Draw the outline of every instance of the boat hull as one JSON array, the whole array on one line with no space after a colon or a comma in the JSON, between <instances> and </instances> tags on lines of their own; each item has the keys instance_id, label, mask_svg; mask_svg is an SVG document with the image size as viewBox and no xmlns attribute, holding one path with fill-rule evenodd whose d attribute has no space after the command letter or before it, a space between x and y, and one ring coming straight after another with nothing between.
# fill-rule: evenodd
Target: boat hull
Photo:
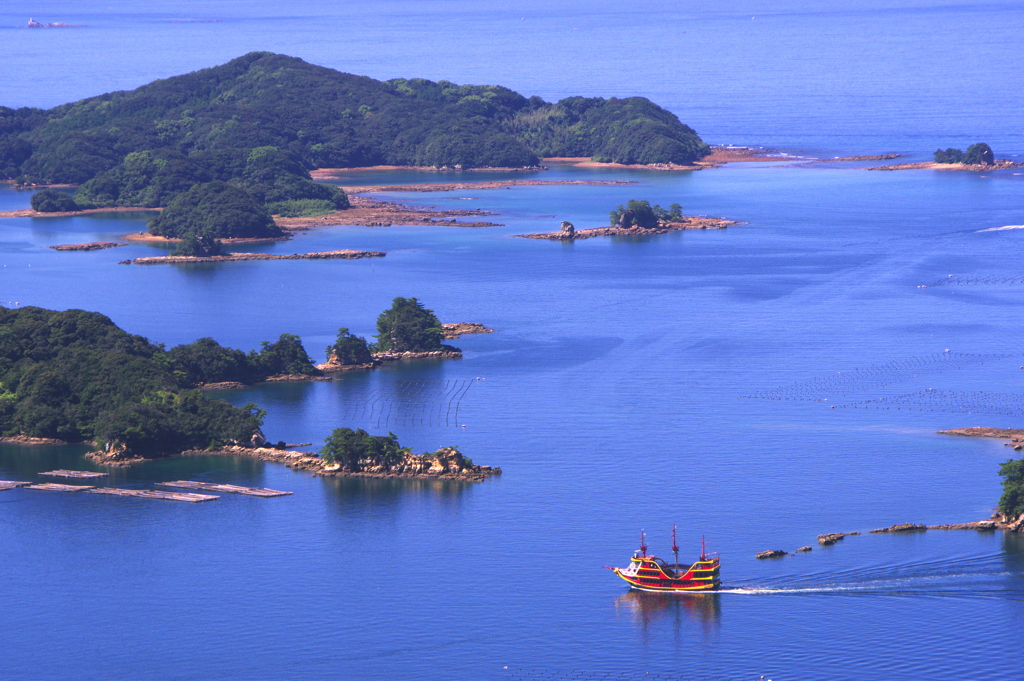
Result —
<instances>
[{"instance_id":1,"label":"boat hull","mask_svg":"<svg viewBox=\"0 0 1024 681\"><path fill-rule=\"evenodd\" d=\"M719 573L720 569L718 557L704 557L686 569L678 565L670 566L654 556L636 555L631 560L630 566L626 568L611 568L616 574L630 585L631 589L639 591L657 593L681 593L713 591L720 587Z\"/></svg>"}]
</instances>

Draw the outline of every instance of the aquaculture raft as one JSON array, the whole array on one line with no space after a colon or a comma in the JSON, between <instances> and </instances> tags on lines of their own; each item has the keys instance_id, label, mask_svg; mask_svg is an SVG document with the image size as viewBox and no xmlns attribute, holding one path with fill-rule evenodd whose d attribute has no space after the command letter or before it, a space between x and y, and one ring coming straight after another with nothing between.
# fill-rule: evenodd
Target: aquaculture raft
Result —
<instances>
[{"instance_id":1,"label":"aquaculture raft","mask_svg":"<svg viewBox=\"0 0 1024 681\"><path fill-rule=\"evenodd\" d=\"M87 485L70 485L58 483L36 483L24 487L25 489L49 491L76 492L92 489L94 487Z\"/></svg>"},{"instance_id":2,"label":"aquaculture raft","mask_svg":"<svg viewBox=\"0 0 1024 681\"><path fill-rule=\"evenodd\" d=\"M104 477L108 473L100 472L80 471L61 469L39 473L39 475L70 478L78 478L82 479Z\"/></svg>"},{"instance_id":3,"label":"aquaculture raft","mask_svg":"<svg viewBox=\"0 0 1024 681\"><path fill-rule=\"evenodd\" d=\"M695 592L716 590L720 587L719 570L720 570L718 553L710 554L706 553L706 543L702 536L702 547L700 559L689 566L679 565L678 560L678 547L675 540L675 529L673 526L673 550L676 556L676 564L670 565L659 558L647 554L645 535L642 531L640 549L634 553L629 566L625 568L607 567L628 583L632 589L649 592Z\"/></svg>"},{"instance_id":4,"label":"aquaculture raft","mask_svg":"<svg viewBox=\"0 0 1024 681\"><path fill-rule=\"evenodd\" d=\"M84 491L91 493L118 496L168 500L195 503L216 500L218 496L205 494L151 490L143 490L109 487L95 487Z\"/></svg>"},{"instance_id":5,"label":"aquaculture raft","mask_svg":"<svg viewBox=\"0 0 1024 681\"><path fill-rule=\"evenodd\" d=\"M29 482L15 481L8 481L0 480L0 491L8 490L29 485Z\"/></svg>"},{"instance_id":6,"label":"aquaculture raft","mask_svg":"<svg viewBox=\"0 0 1024 681\"><path fill-rule=\"evenodd\" d=\"M180 480L176 481L163 483L157 483L157 486L176 488L201 490L205 491L238 494L261 497L274 497L290 495L294 493L287 491L281 491L264 488L253 488L227 484L221 484L193 481Z\"/></svg>"}]
</instances>

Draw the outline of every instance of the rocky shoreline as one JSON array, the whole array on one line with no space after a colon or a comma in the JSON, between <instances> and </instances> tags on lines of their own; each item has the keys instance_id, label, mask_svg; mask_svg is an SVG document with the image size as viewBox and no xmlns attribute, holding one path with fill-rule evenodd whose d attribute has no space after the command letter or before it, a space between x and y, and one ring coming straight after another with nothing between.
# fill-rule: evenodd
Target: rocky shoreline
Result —
<instances>
[{"instance_id":1,"label":"rocky shoreline","mask_svg":"<svg viewBox=\"0 0 1024 681\"><path fill-rule=\"evenodd\" d=\"M995 513L991 519L959 523L929 525L910 523L903 523L868 531L868 534L903 534L923 532L931 530L973 530L978 532L1001 530L1011 532L1024 532L1024 514L1014 520ZM773 549L756 553L755 557L759 559L775 558L809 552L813 549L809 546L802 546L792 554L780 549ZM859 536L862 532L850 532L848 533L830 533L818 535L818 543L822 546L831 546L849 536Z\"/></svg>"},{"instance_id":2,"label":"rocky shoreline","mask_svg":"<svg viewBox=\"0 0 1024 681\"><path fill-rule=\"evenodd\" d=\"M969 437L980 437L1002 439L1007 439L1011 441L1004 446L1012 447L1016 451L1024 450L1024 430L1020 429L1006 429L983 427L968 427L966 428L954 429L938 431L938 434Z\"/></svg>"},{"instance_id":3,"label":"rocky shoreline","mask_svg":"<svg viewBox=\"0 0 1024 681\"><path fill-rule=\"evenodd\" d=\"M280 255L257 253L232 253L221 256L162 256L144 257L122 261L118 264L129 264L142 265L190 263L211 263L251 261L287 260L356 259L378 257L385 257L385 252L350 250L336 250L338 251L318 252L302 254Z\"/></svg>"},{"instance_id":4,"label":"rocky shoreline","mask_svg":"<svg viewBox=\"0 0 1024 681\"><path fill-rule=\"evenodd\" d=\"M316 453L306 452L294 452L264 447L246 447L233 445L224 448L208 450L189 450L181 453L185 456L200 456L219 455L242 456L285 465L290 468L323 477L407 478L466 481L471 482L481 481L503 472L497 467L475 465L468 461L455 448L443 448L431 455L405 454L401 461L390 467L367 465L358 470L348 470L336 464L330 465Z\"/></svg>"},{"instance_id":5,"label":"rocky shoreline","mask_svg":"<svg viewBox=\"0 0 1024 681\"><path fill-rule=\"evenodd\" d=\"M375 369L386 362L426 359L461 359L463 355L461 349L446 345L442 345L442 350L419 352L385 352L372 354L373 361L369 363L357 364L342 364L333 353L327 362L315 366L317 369L326 374L351 371Z\"/></svg>"},{"instance_id":6,"label":"rocky shoreline","mask_svg":"<svg viewBox=\"0 0 1024 681\"><path fill-rule=\"evenodd\" d=\"M88 242L90 243L72 244L63 244L51 246L48 248L59 251L89 251L120 247L128 245L128 244L117 242Z\"/></svg>"},{"instance_id":7,"label":"rocky shoreline","mask_svg":"<svg viewBox=\"0 0 1024 681\"><path fill-rule=\"evenodd\" d=\"M584 229L568 229L563 226L562 231L556 232L513 235L520 238L566 241L580 240L598 237L621 236L641 236L665 234L678 231L710 229L725 229L742 223L721 218L689 217L681 221L664 223L655 228L644 228L636 226L627 228L614 226Z\"/></svg>"},{"instance_id":8,"label":"rocky shoreline","mask_svg":"<svg viewBox=\"0 0 1024 681\"><path fill-rule=\"evenodd\" d=\"M503 226L501 224L481 220L461 221L455 218L490 216L494 213L475 209L442 210L410 207L396 202L386 202L354 194L349 197L352 208L317 216L293 218L275 218L276 225L288 230L304 230L322 226L347 225L378 227L401 225L477 227Z\"/></svg>"},{"instance_id":9,"label":"rocky shoreline","mask_svg":"<svg viewBox=\"0 0 1024 681\"><path fill-rule=\"evenodd\" d=\"M589 185L608 186L635 184L635 181L619 180L602 181L598 180L504 180L498 181L460 182L404 185L348 186L341 187L351 196L367 193L386 192L421 192L425 193L461 190L508 188L519 186Z\"/></svg>"},{"instance_id":10,"label":"rocky shoreline","mask_svg":"<svg viewBox=\"0 0 1024 681\"><path fill-rule=\"evenodd\" d=\"M866 170L887 171L923 169L978 172L1012 169L1024 167L1024 163L1010 161L1002 158L993 164L973 164L951 163L921 162L870 167Z\"/></svg>"},{"instance_id":11,"label":"rocky shoreline","mask_svg":"<svg viewBox=\"0 0 1024 681\"><path fill-rule=\"evenodd\" d=\"M480 323L442 323L442 338L446 340L450 340L459 338L463 335L467 335L489 333L493 333L494 329L488 328Z\"/></svg>"}]
</instances>

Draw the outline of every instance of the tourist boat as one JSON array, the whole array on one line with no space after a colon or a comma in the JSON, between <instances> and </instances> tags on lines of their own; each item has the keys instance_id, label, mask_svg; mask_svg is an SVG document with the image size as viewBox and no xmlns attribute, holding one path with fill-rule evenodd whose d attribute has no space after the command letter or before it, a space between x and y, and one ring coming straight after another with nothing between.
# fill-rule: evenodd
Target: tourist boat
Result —
<instances>
[{"instance_id":1,"label":"tourist boat","mask_svg":"<svg viewBox=\"0 0 1024 681\"><path fill-rule=\"evenodd\" d=\"M707 543L702 535L700 559L690 566L679 565L675 526L672 527L673 551L675 555L675 564L670 565L661 559L647 554L646 535L641 531L640 548L632 557L629 566L625 568L607 567L631 585L632 589L648 592L695 592L716 590L720 587L719 570L719 557L717 553L708 554L706 550Z\"/></svg>"}]
</instances>

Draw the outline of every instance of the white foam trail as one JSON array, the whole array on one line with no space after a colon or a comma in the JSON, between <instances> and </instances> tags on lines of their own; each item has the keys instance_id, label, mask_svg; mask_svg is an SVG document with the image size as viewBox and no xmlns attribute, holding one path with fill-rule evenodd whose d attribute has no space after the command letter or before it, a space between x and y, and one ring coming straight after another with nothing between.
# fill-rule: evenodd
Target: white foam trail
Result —
<instances>
[{"instance_id":1,"label":"white foam trail","mask_svg":"<svg viewBox=\"0 0 1024 681\"><path fill-rule=\"evenodd\" d=\"M989 228L977 230L978 233L982 232L997 231L1009 230L1020 229L1024 229L1024 225L1008 225L1006 226Z\"/></svg>"}]
</instances>

